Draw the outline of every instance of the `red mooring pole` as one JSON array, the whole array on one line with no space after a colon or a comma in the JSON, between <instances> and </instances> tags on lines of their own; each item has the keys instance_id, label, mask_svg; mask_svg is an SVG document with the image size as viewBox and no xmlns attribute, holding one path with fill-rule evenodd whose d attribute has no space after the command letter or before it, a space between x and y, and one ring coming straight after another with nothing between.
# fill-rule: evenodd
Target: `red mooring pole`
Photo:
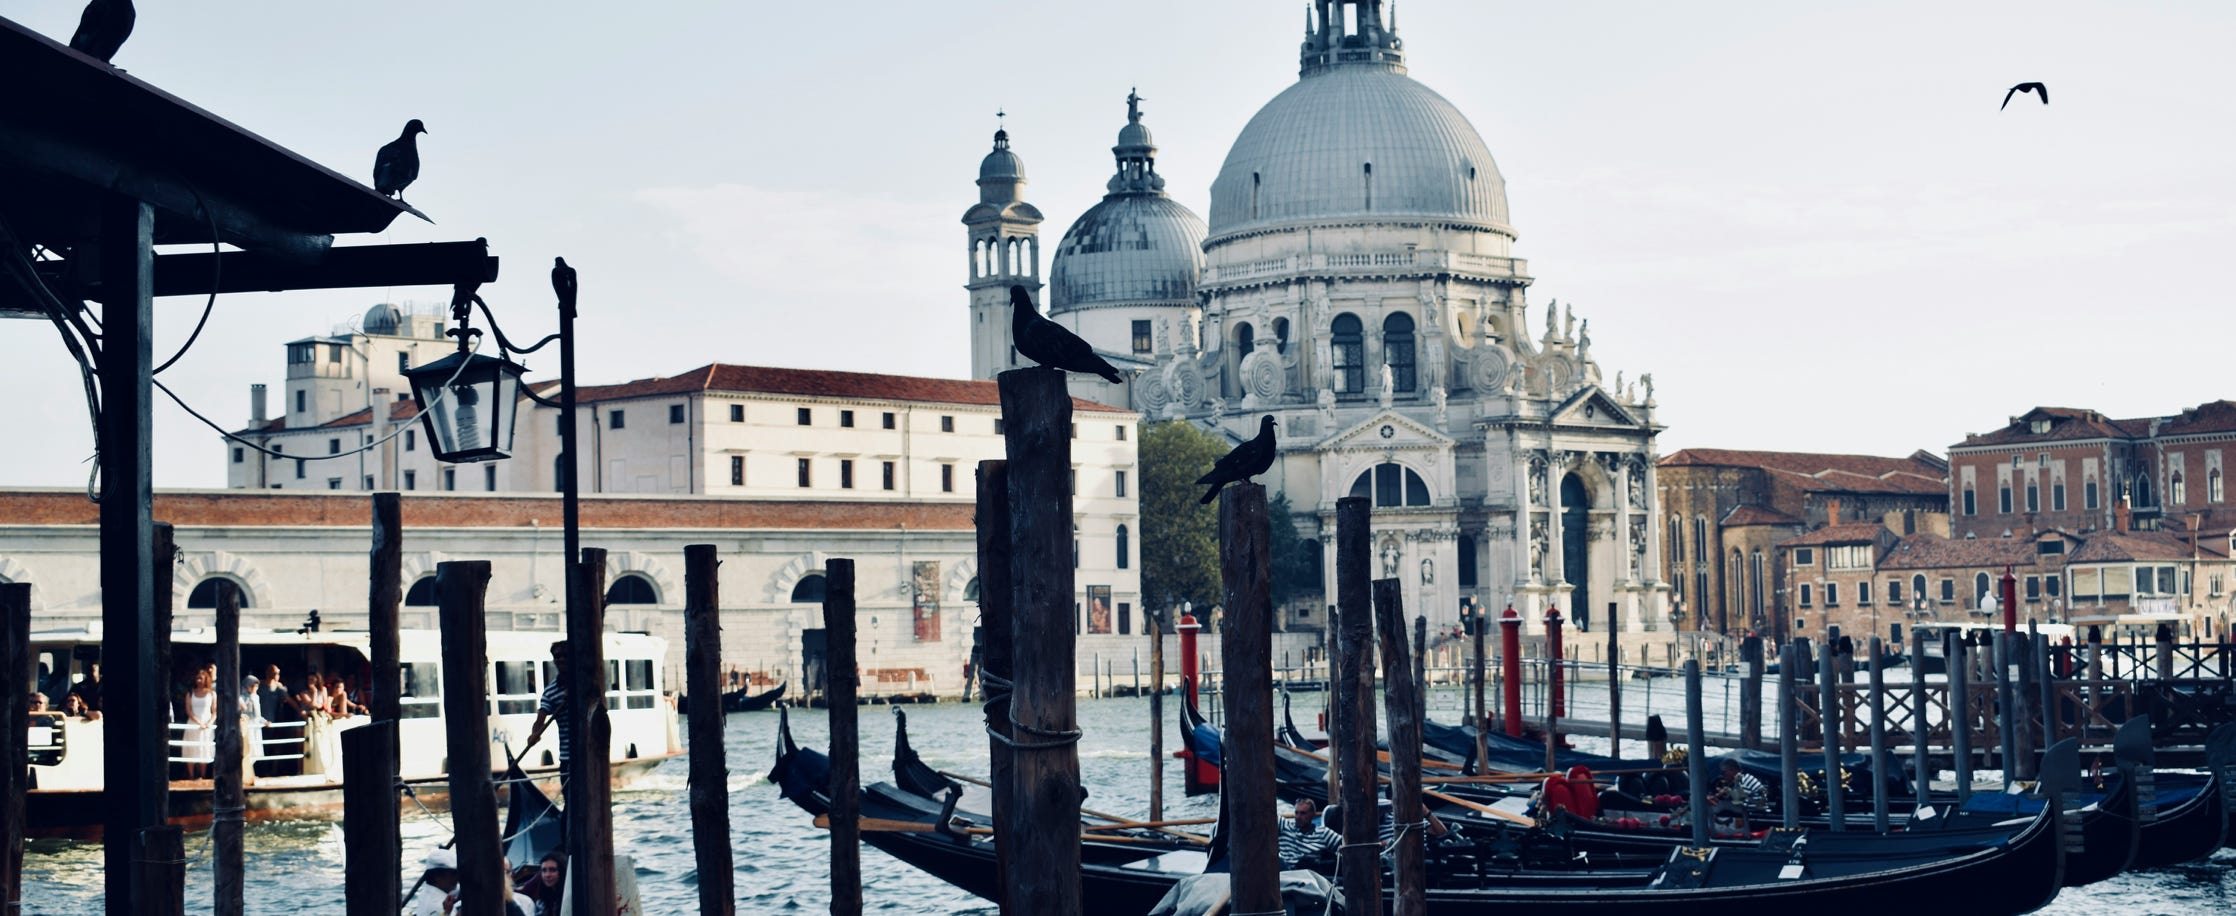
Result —
<instances>
[{"instance_id":1,"label":"red mooring pole","mask_svg":"<svg viewBox=\"0 0 2236 916\"><path fill-rule=\"evenodd\" d=\"M1198 653L1197 642L1201 624L1192 614L1183 611L1174 627L1179 636L1183 685L1186 703L1189 709L1199 710L1200 659ZM1186 794L1192 796L1217 790L1216 775L1207 776L1207 772L1217 773L1187 749L1184 741L1182 748L1174 752L1174 757L1185 762L1183 771ZM1183 730L1187 727L1183 718Z\"/></svg>"},{"instance_id":2,"label":"red mooring pole","mask_svg":"<svg viewBox=\"0 0 2236 916\"><path fill-rule=\"evenodd\" d=\"M2009 564L2000 580L2000 594L2002 602L2003 630L2007 635L2016 633L2017 609L2017 581Z\"/></svg>"},{"instance_id":3,"label":"red mooring pole","mask_svg":"<svg viewBox=\"0 0 2236 916\"><path fill-rule=\"evenodd\" d=\"M1502 715L1507 735L1517 737L1522 734L1521 694L1522 674L1520 643L1521 617L1510 603L1501 615L1500 622L1502 626L1501 665L1503 673L1502 696Z\"/></svg>"}]
</instances>

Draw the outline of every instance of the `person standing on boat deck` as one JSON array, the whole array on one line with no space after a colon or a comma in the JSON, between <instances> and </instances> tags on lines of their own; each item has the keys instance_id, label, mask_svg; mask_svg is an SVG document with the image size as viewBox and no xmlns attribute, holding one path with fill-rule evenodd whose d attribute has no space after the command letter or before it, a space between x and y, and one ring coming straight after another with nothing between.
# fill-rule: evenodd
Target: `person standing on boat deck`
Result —
<instances>
[{"instance_id":1,"label":"person standing on boat deck","mask_svg":"<svg viewBox=\"0 0 2236 916\"><path fill-rule=\"evenodd\" d=\"M263 715L260 694L261 681L251 674L243 678L238 699L241 728L244 783L253 783L256 776L256 764L265 754L263 733L266 720Z\"/></svg>"},{"instance_id":2,"label":"person standing on boat deck","mask_svg":"<svg viewBox=\"0 0 2236 916\"><path fill-rule=\"evenodd\" d=\"M564 639L552 643L550 648L555 674L542 692L536 717L523 750L534 746L548 726L556 719L559 730L559 748L558 761L563 781L572 774L568 764L572 758L576 740L571 712L571 703L564 686L566 681L568 644Z\"/></svg>"},{"instance_id":3,"label":"person standing on boat deck","mask_svg":"<svg viewBox=\"0 0 2236 916\"><path fill-rule=\"evenodd\" d=\"M84 678L71 688L70 692L81 696L89 710L99 713L101 706L103 684L102 680L101 663L97 661L88 661Z\"/></svg>"},{"instance_id":4,"label":"person standing on boat deck","mask_svg":"<svg viewBox=\"0 0 2236 916\"><path fill-rule=\"evenodd\" d=\"M214 759L214 732L216 711L216 695L214 689L214 674L209 667L196 668L193 685L185 695L187 726L182 736L181 756L186 762L186 779L208 779L208 766Z\"/></svg>"},{"instance_id":5,"label":"person standing on boat deck","mask_svg":"<svg viewBox=\"0 0 2236 916\"><path fill-rule=\"evenodd\" d=\"M65 717L83 719L89 721L97 721L102 717L99 710L88 707L81 694L73 692L66 697L63 709Z\"/></svg>"},{"instance_id":6,"label":"person standing on boat deck","mask_svg":"<svg viewBox=\"0 0 2236 916\"><path fill-rule=\"evenodd\" d=\"M1317 821L1317 807L1311 799L1299 799L1294 806L1292 819L1278 821L1279 832L1278 845L1281 862L1284 868L1300 867L1297 863L1339 849L1342 837Z\"/></svg>"}]
</instances>

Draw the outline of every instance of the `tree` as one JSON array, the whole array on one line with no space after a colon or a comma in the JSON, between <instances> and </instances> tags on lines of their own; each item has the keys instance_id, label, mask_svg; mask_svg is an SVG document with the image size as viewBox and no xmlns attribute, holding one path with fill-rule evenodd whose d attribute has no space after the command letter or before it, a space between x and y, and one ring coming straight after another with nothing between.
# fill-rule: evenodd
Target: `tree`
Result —
<instances>
[{"instance_id":1,"label":"tree","mask_svg":"<svg viewBox=\"0 0 2236 916\"><path fill-rule=\"evenodd\" d=\"M1278 608L1299 599L1320 594L1323 590L1320 544L1299 534L1293 519L1293 511L1285 493L1276 492L1269 500L1268 513L1271 519L1270 543L1272 600Z\"/></svg>"},{"instance_id":2,"label":"tree","mask_svg":"<svg viewBox=\"0 0 2236 916\"><path fill-rule=\"evenodd\" d=\"M1202 489L1193 482L1229 450L1231 443L1180 420L1147 425L1139 442L1141 527L1142 599L1149 608L1170 609L1188 601L1207 609L1222 600L1216 508L1198 503Z\"/></svg>"}]
</instances>

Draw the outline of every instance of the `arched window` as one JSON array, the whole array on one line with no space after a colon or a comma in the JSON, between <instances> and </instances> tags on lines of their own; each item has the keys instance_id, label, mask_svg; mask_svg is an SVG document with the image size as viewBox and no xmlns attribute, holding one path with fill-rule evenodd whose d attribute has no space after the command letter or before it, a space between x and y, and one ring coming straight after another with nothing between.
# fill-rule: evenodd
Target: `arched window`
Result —
<instances>
[{"instance_id":1,"label":"arched window","mask_svg":"<svg viewBox=\"0 0 2236 916\"><path fill-rule=\"evenodd\" d=\"M1922 574L1914 574L1911 579L1911 589L1914 601L1922 608L1927 597L1927 578Z\"/></svg>"},{"instance_id":2,"label":"arched window","mask_svg":"<svg viewBox=\"0 0 2236 916\"><path fill-rule=\"evenodd\" d=\"M656 589L648 578L635 574L625 574L612 582L606 592L605 600L608 605L646 605L659 603Z\"/></svg>"},{"instance_id":3,"label":"arched window","mask_svg":"<svg viewBox=\"0 0 2236 916\"><path fill-rule=\"evenodd\" d=\"M1471 535L1462 534L1457 537L1458 583L1459 588L1472 588L1478 586L1478 563L1476 541Z\"/></svg>"},{"instance_id":4,"label":"arched window","mask_svg":"<svg viewBox=\"0 0 2236 916\"><path fill-rule=\"evenodd\" d=\"M1386 462L1362 473L1355 481L1348 495L1356 497L1372 497L1376 508L1425 507L1432 503L1424 480L1415 472L1398 464Z\"/></svg>"},{"instance_id":5,"label":"arched window","mask_svg":"<svg viewBox=\"0 0 2236 916\"><path fill-rule=\"evenodd\" d=\"M1678 568L1673 564L1683 563L1684 557L1684 542L1681 519L1673 516L1668 521L1668 531L1667 540L1670 550L1669 560L1672 564L1672 569Z\"/></svg>"},{"instance_id":6,"label":"arched window","mask_svg":"<svg viewBox=\"0 0 2236 916\"><path fill-rule=\"evenodd\" d=\"M1273 322L1273 328L1276 339L1276 352L1285 355L1290 333L1290 321L1286 318L1276 318Z\"/></svg>"},{"instance_id":7,"label":"arched window","mask_svg":"<svg viewBox=\"0 0 2236 916\"><path fill-rule=\"evenodd\" d=\"M405 595L403 601L404 606L424 607L435 606L439 603L436 590L436 578L430 574L415 581Z\"/></svg>"},{"instance_id":8,"label":"arched window","mask_svg":"<svg viewBox=\"0 0 2236 916\"><path fill-rule=\"evenodd\" d=\"M1241 371L1244 361L1252 351L1255 343L1255 331L1252 325L1246 322L1237 322L1233 333L1234 349L1229 365L1225 387L1227 396L1239 397L1246 391L1246 385L1241 376Z\"/></svg>"},{"instance_id":9,"label":"arched window","mask_svg":"<svg viewBox=\"0 0 2236 916\"><path fill-rule=\"evenodd\" d=\"M1985 572L1978 572L1975 577L1975 599L1972 607L1979 608L1984 608L1991 593L1991 581L1989 575Z\"/></svg>"},{"instance_id":10,"label":"arched window","mask_svg":"<svg viewBox=\"0 0 2236 916\"><path fill-rule=\"evenodd\" d=\"M1765 560L1763 553L1758 548L1750 554L1749 584L1750 598L1748 605L1750 611L1749 626L1759 625L1764 619L1764 597L1766 581Z\"/></svg>"},{"instance_id":11,"label":"arched window","mask_svg":"<svg viewBox=\"0 0 2236 916\"><path fill-rule=\"evenodd\" d=\"M1130 568L1130 533L1127 525L1121 524L1116 527L1115 542L1116 568L1121 570Z\"/></svg>"},{"instance_id":12,"label":"arched window","mask_svg":"<svg viewBox=\"0 0 2236 916\"><path fill-rule=\"evenodd\" d=\"M2181 506L2186 504L2186 483L2183 473L2176 471L2170 476L2168 492L2168 506Z\"/></svg>"},{"instance_id":13,"label":"arched window","mask_svg":"<svg viewBox=\"0 0 2236 916\"><path fill-rule=\"evenodd\" d=\"M2224 502L2223 476L2220 468L2209 469L2207 483L2207 502L2215 504Z\"/></svg>"},{"instance_id":14,"label":"arched window","mask_svg":"<svg viewBox=\"0 0 2236 916\"><path fill-rule=\"evenodd\" d=\"M202 580L191 590L187 603L188 609L214 609L217 605L217 588L220 581L234 582L240 608L251 607L251 597L248 589L231 579L221 576L214 576Z\"/></svg>"},{"instance_id":15,"label":"arched window","mask_svg":"<svg viewBox=\"0 0 2236 916\"><path fill-rule=\"evenodd\" d=\"M1330 326L1332 374L1336 389L1339 393L1357 394L1364 391L1364 362L1363 329L1358 317L1347 313L1335 316Z\"/></svg>"},{"instance_id":16,"label":"arched window","mask_svg":"<svg viewBox=\"0 0 2236 916\"><path fill-rule=\"evenodd\" d=\"M1744 578L1742 553L1735 548L1728 553L1726 574L1727 603L1723 613L1719 615L1718 621L1719 627L1727 625L1729 615L1746 607L1746 583Z\"/></svg>"},{"instance_id":17,"label":"arched window","mask_svg":"<svg viewBox=\"0 0 2236 916\"><path fill-rule=\"evenodd\" d=\"M1410 315L1397 311L1386 318L1383 329L1385 360L1390 367L1393 387L1396 392L1409 393L1415 391L1417 378L1415 357L1414 322Z\"/></svg>"},{"instance_id":18,"label":"arched window","mask_svg":"<svg viewBox=\"0 0 2236 916\"><path fill-rule=\"evenodd\" d=\"M800 578L791 592L790 601L794 603L802 603L821 604L825 599L826 578L820 573L813 573Z\"/></svg>"},{"instance_id":19,"label":"arched window","mask_svg":"<svg viewBox=\"0 0 2236 916\"><path fill-rule=\"evenodd\" d=\"M980 579L974 575L967 583L964 590L965 601L976 603L980 600Z\"/></svg>"}]
</instances>

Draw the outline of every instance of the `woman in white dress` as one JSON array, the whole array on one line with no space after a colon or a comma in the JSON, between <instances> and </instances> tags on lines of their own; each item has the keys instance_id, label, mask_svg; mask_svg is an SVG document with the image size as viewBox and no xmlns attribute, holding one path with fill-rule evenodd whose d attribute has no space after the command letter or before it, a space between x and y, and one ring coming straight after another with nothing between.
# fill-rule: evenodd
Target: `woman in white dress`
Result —
<instances>
[{"instance_id":1,"label":"woman in white dress","mask_svg":"<svg viewBox=\"0 0 2236 916\"><path fill-rule=\"evenodd\" d=\"M255 765L265 754L263 731L267 721L261 715L262 705L258 696L261 685L261 680L252 675L244 677L238 696L240 708L244 783L254 783L256 774Z\"/></svg>"},{"instance_id":2,"label":"woman in white dress","mask_svg":"<svg viewBox=\"0 0 2236 916\"><path fill-rule=\"evenodd\" d=\"M191 779L208 779L209 763L214 760L214 732L216 709L216 696L214 688L214 676L207 667L196 669L193 685L185 695L186 725L182 735L181 757L186 760L186 778Z\"/></svg>"}]
</instances>

